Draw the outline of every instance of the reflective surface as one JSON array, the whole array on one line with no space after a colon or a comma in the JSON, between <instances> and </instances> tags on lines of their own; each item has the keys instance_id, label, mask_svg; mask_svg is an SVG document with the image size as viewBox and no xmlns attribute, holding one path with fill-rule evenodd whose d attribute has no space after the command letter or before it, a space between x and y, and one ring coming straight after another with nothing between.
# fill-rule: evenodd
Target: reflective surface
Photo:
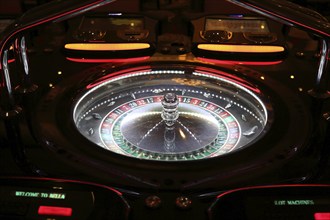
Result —
<instances>
[{"instance_id":1,"label":"reflective surface","mask_svg":"<svg viewBox=\"0 0 330 220\"><path fill-rule=\"evenodd\" d=\"M252 89L260 93L257 88L247 88L251 86L221 75L226 73L214 70L200 70L191 68L179 69L166 67L160 69L133 71L128 70L122 75L113 77L109 76L105 80L86 86L91 88L85 92L75 105L73 116L76 125L81 134L93 142L106 149L116 153L149 160L160 160L173 161L202 159L222 155L245 147L252 142L260 138L265 132L269 113L260 97Z\"/></svg>"},{"instance_id":2,"label":"reflective surface","mask_svg":"<svg viewBox=\"0 0 330 220\"><path fill-rule=\"evenodd\" d=\"M37 204L44 206L47 201L64 210L73 210L72 219L77 219L74 213L86 213L87 209L77 202L69 203L71 191L66 183L75 182L72 190L80 195L79 185L87 183L115 190L116 198L91 187L87 189L101 192L88 197L98 206L86 219L105 219L102 214L116 220L118 204L126 208L122 213L130 219L216 219L224 217L224 209L233 220L233 212L244 219L259 213L258 206L275 208L275 212L267 211L264 216L283 214L300 219L304 212L295 212L309 207L314 213L328 216L328 206L318 210L318 201L327 195L315 188L320 196L298 187L312 182L314 186L329 182L329 100L310 93L316 83L321 45L319 38L303 30L269 19L274 17L248 11L226 1L211 0L133 1L117 0L110 4L68 20L49 24L49 21L59 21L55 16L62 15L66 18L85 9L87 4L96 1L87 1L76 11L71 6L59 13L52 11L62 1L57 1L44 11L34 12L21 21L26 29L19 32L26 35L6 42L2 63L5 71L0 81L0 118L0 175L4 178L19 176L32 182L29 188L25 180L20 187L6 180L11 192L20 193L15 197L5 189L0 218L15 218L15 211L4 213L5 202L28 202L33 213L41 218L53 219L58 217L38 213ZM256 187L270 188L257 194L252 190L248 200L233 192ZM289 188L283 187L283 196L272 190L282 184L297 189L297 197L287 197ZM48 17L39 24L45 24L30 31L34 14L42 16L47 12ZM276 206L296 200L314 202L314 206ZM280 1L248 0L269 8ZM94 47L83 47L68 51L65 47L71 43ZM39 194L60 196L60 200L41 198ZM135 50L134 44L150 46L150 50ZM220 26L217 19L228 19L235 22ZM46 190L35 183L37 179L53 189ZM241 26L245 29L251 24L250 32L240 31ZM207 28L208 19L214 19ZM321 18L315 14L314 22ZM281 49L267 52L269 48ZM6 32L15 35L19 33Z\"/></svg>"}]
</instances>

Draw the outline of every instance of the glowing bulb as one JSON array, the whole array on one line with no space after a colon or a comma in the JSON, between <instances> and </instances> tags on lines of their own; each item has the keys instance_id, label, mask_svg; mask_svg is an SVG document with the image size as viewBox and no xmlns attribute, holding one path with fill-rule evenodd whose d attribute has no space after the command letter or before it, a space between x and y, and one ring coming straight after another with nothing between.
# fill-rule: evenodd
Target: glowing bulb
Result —
<instances>
[{"instance_id":1,"label":"glowing bulb","mask_svg":"<svg viewBox=\"0 0 330 220\"><path fill-rule=\"evenodd\" d=\"M180 128L179 130L180 136L184 139L186 139L186 135L184 133Z\"/></svg>"}]
</instances>

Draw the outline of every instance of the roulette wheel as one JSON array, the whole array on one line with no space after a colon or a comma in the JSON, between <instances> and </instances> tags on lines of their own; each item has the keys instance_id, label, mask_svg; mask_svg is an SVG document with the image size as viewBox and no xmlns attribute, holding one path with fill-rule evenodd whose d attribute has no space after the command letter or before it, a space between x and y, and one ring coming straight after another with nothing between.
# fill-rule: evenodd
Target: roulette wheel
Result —
<instances>
[{"instance_id":1,"label":"roulette wheel","mask_svg":"<svg viewBox=\"0 0 330 220\"><path fill-rule=\"evenodd\" d=\"M1 201L0 217L18 219L155 219L219 219L325 219L329 218L328 129L328 89L327 72L329 23L322 15L310 9L285 1L223 1L216 7L216 1L135 1L129 4L123 0L113 1L73 1L50 2L29 10L2 33L1 48L1 156Z\"/></svg>"}]
</instances>

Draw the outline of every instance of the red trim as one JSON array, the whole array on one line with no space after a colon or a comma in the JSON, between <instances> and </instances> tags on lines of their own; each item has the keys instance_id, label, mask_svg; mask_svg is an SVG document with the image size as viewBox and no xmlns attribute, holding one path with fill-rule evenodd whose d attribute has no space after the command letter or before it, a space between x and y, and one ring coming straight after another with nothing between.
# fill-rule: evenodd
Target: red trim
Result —
<instances>
[{"instance_id":1,"label":"red trim","mask_svg":"<svg viewBox=\"0 0 330 220\"><path fill-rule=\"evenodd\" d=\"M196 58L204 62L208 62L213 63L227 65L248 65L261 66L272 65L276 65L282 63L282 60L276 61L244 61L226 60L209 59L207 58L198 57Z\"/></svg>"},{"instance_id":2,"label":"red trim","mask_svg":"<svg viewBox=\"0 0 330 220\"><path fill-rule=\"evenodd\" d=\"M113 59L92 59L78 58L74 58L66 57L66 59L73 62L90 63L113 63L130 62L135 62L145 60L150 58L150 56L146 56L142 57L127 58Z\"/></svg>"}]
</instances>

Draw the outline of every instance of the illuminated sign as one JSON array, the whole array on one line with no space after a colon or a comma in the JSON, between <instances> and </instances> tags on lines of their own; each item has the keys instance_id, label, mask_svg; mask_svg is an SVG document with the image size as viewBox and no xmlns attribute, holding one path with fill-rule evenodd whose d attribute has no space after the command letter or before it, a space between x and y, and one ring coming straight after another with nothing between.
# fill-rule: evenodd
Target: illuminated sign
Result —
<instances>
[{"instance_id":1,"label":"illuminated sign","mask_svg":"<svg viewBox=\"0 0 330 220\"><path fill-rule=\"evenodd\" d=\"M66 194L64 193L47 192L43 192L27 191L15 191L14 194L16 197L20 197L37 198L55 199L62 200L64 200L66 198Z\"/></svg>"},{"instance_id":2,"label":"illuminated sign","mask_svg":"<svg viewBox=\"0 0 330 220\"><path fill-rule=\"evenodd\" d=\"M274 203L275 206L291 205L293 206L310 205L315 205L315 201L313 200L308 200L300 199L298 200L275 200Z\"/></svg>"}]
</instances>

